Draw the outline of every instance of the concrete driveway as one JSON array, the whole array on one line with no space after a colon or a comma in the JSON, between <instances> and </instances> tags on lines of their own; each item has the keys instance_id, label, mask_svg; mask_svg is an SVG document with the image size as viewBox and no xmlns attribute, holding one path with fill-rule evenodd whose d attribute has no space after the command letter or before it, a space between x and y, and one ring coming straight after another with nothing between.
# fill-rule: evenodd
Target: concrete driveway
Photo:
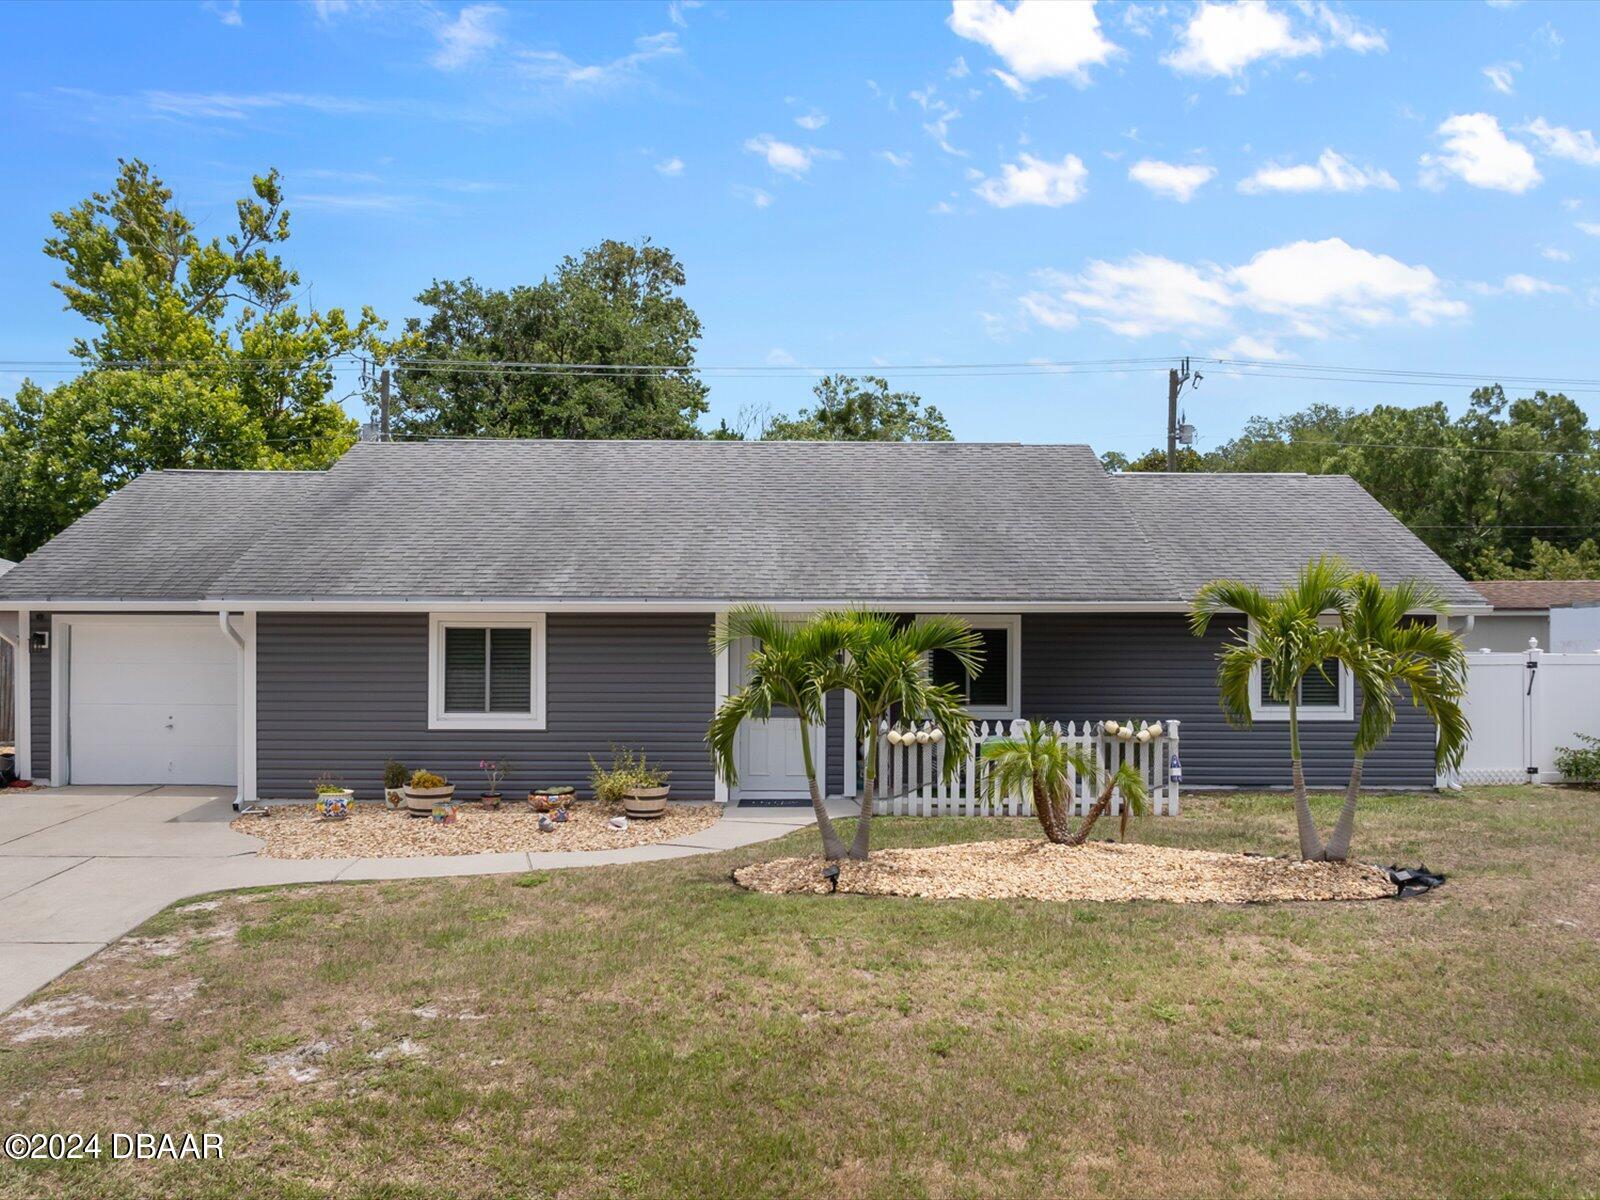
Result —
<instances>
[{"instance_id":1,"label":"concrete driveway","mask_svg":"<svg viewBox=\"0 0 1600 1200\"><path fill-rule=\"evenodd\" d=\"M175 901L198 893L267 884L502 873L651 861L701 854L766 841L812 822L810 809L732 809L714 826L676 841L609 851L486 854L385 859L324 859L300 861L257 858L261 841L230 829L232 789L184 787L82 787L0 793L0 1013Z\"/></svg>"}]
</instances>

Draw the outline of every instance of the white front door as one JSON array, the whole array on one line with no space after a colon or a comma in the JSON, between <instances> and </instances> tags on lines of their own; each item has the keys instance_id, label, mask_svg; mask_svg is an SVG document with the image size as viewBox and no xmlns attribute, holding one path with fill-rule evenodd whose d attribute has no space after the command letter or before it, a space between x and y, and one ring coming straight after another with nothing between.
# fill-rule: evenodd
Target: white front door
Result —
<instances>
[{"instance_id":1,"label":"white front door","mask_svg":"<svg viewBox=\"0 0 1600 1200\"><path fill-rule=\"evenodd\" d=\"M213 617L76 618L57 621L57 638L65 661L66 781L75 784L229 784L236 779L237 741L237 652Z\"/></svg>"},{"instance_id":2,"label":"white front door","mask_svg":"<svg viewBox=\"0 0 1600 1200\"><path fill-rule=\"evenodd\" d=\"M771 719L764 721L745 721L741 727L737 752L738 797L770 799L810 798L799 731L800 723L790 708L774 709ZM735 690L743 686L746 678L748 656L753 645L746 638L731 648L732 685ZM811 730L813 759L820 785L826 785L824 728L819 724Z\"/></svg>"}]
</instances>

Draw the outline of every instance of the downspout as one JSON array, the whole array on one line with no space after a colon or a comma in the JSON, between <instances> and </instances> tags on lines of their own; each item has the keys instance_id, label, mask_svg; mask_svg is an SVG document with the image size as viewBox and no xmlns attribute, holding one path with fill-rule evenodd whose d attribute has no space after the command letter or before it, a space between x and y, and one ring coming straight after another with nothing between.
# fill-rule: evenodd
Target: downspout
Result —
<instances>
[{"instance_id":1,"label":"downspout","mask_svg":"<svg viewBox=\"0 0 1600 1200\"><path fill-rule=\"evenodd\" d=\"M236 704L236 795L232 807L236 812L241 810L245 797L244 792L246 740L243 735L246 716L243 704ZM231 625L229 612L221 609L218 614L220 628L237 647L237 685L242 692L245 676L247 641Z\"/></svg>"}]
</instances>

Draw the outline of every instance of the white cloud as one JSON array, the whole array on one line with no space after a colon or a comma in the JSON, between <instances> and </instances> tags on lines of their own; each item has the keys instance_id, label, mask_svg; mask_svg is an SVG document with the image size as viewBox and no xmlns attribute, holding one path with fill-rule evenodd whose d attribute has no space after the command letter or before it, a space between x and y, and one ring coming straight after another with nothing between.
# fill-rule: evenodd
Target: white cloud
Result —
<instances>
[{"instance_id":1,"label":"white cloud","mask_svg":"<svg viewBox=\"0 0 1600 1200\"><path fill-rule=\"evenodd\" d=\"M1420 160L1423 185L1435 188L1443 186L1446 174L1454 175L1475 187L1521 193L1537 185L1542 178L1528 147L1505 136L1495 117L1487 113L1455 114L1438 126L1437 134L1444 140L1441 154L1423 154Z\"/></svg>"},{"instance_id":2,"label":"white cloud","mask_svg":"<svg viewBox=\"0 0 1600 1200\"><path fill-rule=\"evenodd\" d=\"M234 27L239 27L243 25L243 17L240 8L240 0L205 0L201 7L216 16L223 25Z\"/></svg>"},{"instance_id":3,"label":"white cloud","mask_svg":"<svg viewBox=\"0 0 1600 1200\"><path fill-rule=\"evenodd\" d=\"M946 72L946 77L950 79L959 79L967 77L970 73L970 68L963 56L958 55L952 65Z\"/></svg>"},{"instance_id":4,"label":"white cloud","mask_svg":"<svg viewBox=\"0 0 1600 1200\"><path fill-rule=\"evenodd\" d=\"M1375 187L1392 190L1398 188L1398 182L1386 171L1371 167L1358 167L1330 148L1325 148L1314 164L1284 164L1268 163L1238 184L1238 191L1248 194L1271 192L1353 192Z\"/></svg>"},{"instance_id":5,"label":"white cloud","mask_svg":"<svg viewBox=\"0 0 1600 1200\"><path fill-rule=\"evenodd\" d=\"M827 115L816 109L811 110L795 118L795 125L809 131L817 131L826 125L829 119Z\"/></svg>"},{"instance_id":6,"label":"white cloud","mask_svg":"<svg viewBox=\"0 0 1600 1200\"><path fill-rule=\"evenodd\" d=\"M1551 125L1541 117L1521 127L1523 131L1534 137L1541 145L1546 154L1565 159L1587 166L1600 166L1600 147L1593 132Z\"/></svg>"},{"instance_id":7,"label":"white cloud","mask_svg":"<svg viewBox=\"0 0 1600 1200\"><path fill-rule=\"evenodd\" d=\"M1571 262L1573 257L1571 253L1558 247L1542 247L1541 256L1549 261L1564 263Z\"/></svg>"},{"instance_id":8,"label":"white cloud","mask_svg":"<svg viewBox=\"0 0 1600 1200\"><path fill-rule=\"evenodd\" d=\"M1130 3L1125 5L1122 11L1122 22L1129 32L1139 37L1148 37L1152 35L1155 22L1167 15L1167 6L1163 3Z\"/></svg>"},{"instance_id":9,"label":"white cloud","mask_svg":"<svg viewBox=\"0 0 1600 1200\"><path fill-rule=\"evenodd\" d=\"M1582 232L1591 236L1600 237L1600 223L1579 221L1575 223L1576 227Z\"/></svg>"},{"instance_id":10,"label":"white cloud","mask_svg":"<svg viewBox=\"0 0 1600 1200\"><path fill-rule=\"evenodd\" d=\"M1502 295L1531 296L1543 294L1564 293L1569 290L1566 286L1523 273L1507 275L1500 284L1480 283L1468 283L1467 288L1481 295Z\"/></svg>"},{"instance_id":11,"label":"white cloud","mask_svg":"<svg viewBox=\"0 0 1600 1200\"><path fill-rule=\"evenodd\" d=\"M1326 3L1318 2L1313 11L1316 18L1334 44L1359 54L1388 51L1387 42L1383 32L1363 25L1348 15L1333 8Z\"/></svg>"},{"instance_id":12,"label":"white cloud","mask_svg":"<svg viewBox=\"0 0 1600 1200\"><path fill-rule=\"evenodd\" d=\"M1483 73L1493 88L1502 94L1511 95L1515 89L1514 73L1522 67L1519 62L1510 61L1488 65L1483 68Z\"/></svg>"},{"instance_id":13,"label":"white cloud","mask_svg":"<svg viewBox=\"0 0 1600 1200\"><path fill-rule=\"evenodd\" d=\"M1265 340L1249 335L1242 334L1236 337L1228 344L1215 352L1215 357L1232 358L1266 361L1281 361L1292 358L1292 355L1282 350L1269 340Z\"/></svg>"},{"instance_id":14,"label":"white cloud","mask_svg":"<svg viewBox=\"0 0 1600 1200\"><path fill-rule=\"evenodd\" d=\"M1014 75L998 68L991 68L988 73L995 78L1014 95L1021 99L1026 99L1030 94L1027 85Z\"/></svg>"},{"instance_id":15,"label":"white cloud","mask_svg":"<svg viewBox=\"0 0 1600 1200\"><path fill-rule=\"evenodd\" d=\"M1422 325L1466 314L1466 304L1451 298L1429 268L1353 247L1337 237L1318 241L1298 241L1260 252L1244 264L1186 263L1142 253L1117 262L1093 260L1078 273L1040 272L1041 287L1019 298L1023 311L1032 321L1050 328L1068 328L1080 318L1088 318L1123 336L1140 337L1156 333L1214 333L1228 330L1242 313L1278 319L1281 330L1251 332L1255 357L1278 336L1322 337L1339 330L1405 322Z\"/></svg>"},{"instance_id":16,"label":"white cloud","mask_svg":"<svg viewBox=\"0 0 1600 1200\"><path fill-rule=\"evenodd\" d=\"M878 157L898 169L904 169L910 166L912 159L909 153L900 154L890 150L882 150L877 152Z\"/></svg>"},{"instance_id":17,"label":"white cloud","mask_svg":"<svg viewBox=\"0 0 1600 1200\"><path fill-rule=\"evenodd\" d=\"M1079 156L1068 154L1057 164L1023 153L1016 164L1004 164L1000 179L987 179L974 189L979 196L995 207L1011 207L1019 205L1037 205L1057 207L1077 201L1085 194L1088 171Z\"/></svg>"},{"instance_id":18,"label":"white cloud","mask_svg":"<svg viewBox=\"0 0 1600 1200\"><path fill-rule=\"evenodd\" d=\"M923 89L911 91L908 95L931 118L923 124L923 128L947 154L959 157L968 157L967 152L956 147L949 140L949 127L951 122L960 118L960 111L935 95L936 90L932 84Z\"/></svg>"},{"instance_id":19,"label":"white cloud","mask_svg":"<svg viewBox=\"0 0 1600 1200\"><path fill-rule=\"evenodd\" d=\"M797 361L793 355L781 347L775 347L770 349L765 357L766 364L773 366L789 366L796 365Z\"/></svg>"},{"instance_id":20,"label":"white cloud","mask_svg":"<svg viewBox=\"0 0 1600 1200\"><path fill-rule=\"evenodd\" d=\"M1213 166L1198 164L1174 164L1145 158L1129 168L1128 177L1153 192L1186 204L1198 190L1218 174Z\"/></svg>"},{"instance_id":21,"label":"white cloud","mask_svg":"<svg viewBox=\"0 0 1600 1200\"><path fill-rule=\"evenodd\" d=\"M600 91L623 84L635 78L644 64L659 59L682 54L682 49L674 32L665 31L635 38L633 51L608 62L583 64L558 51L539 51L521 50L517 52L518 70L529 79L556 83L569 87Z\"/></svg>"},{"instance_id":22,"label":"white cloud","mask_svg":"<svg viewBox=\"0 0 1600 1200\"><path fill-rule=\"evenodd\" d=\"M1012 8L992 0L954 0L947 24L958 36L986 45L1003 61L1008 72L1021 81L1030 82L1048 78L1065 78L1081 88L1091 83L1089 68L1102 65L1122 51L1103 35L1093 0L1021 0Z\"/></svg>"},{"instance_id":23,"label":"white cloud","mask_svg":"<svg viewBox=\"0 0 1600 1200\"><path fill-rule=\"evenodd\" d=\"M660 174L666 177L676 177L682 175L685 165L681 158L674 156L655 164L655 170Z\"/></svg>"},{"instance_id":24,"label":"white cloud","mask_svg":"<svg viewBox=\"0 0 1600 1200\"><path fill-rule=\"evenodd\" d=\"M500 43L501 35L496 27L505 10L496 4L469 4L460 9L453 20L445 21L437 26L434 31L439 46L432 59L433 65L442 70L453 70L463 67Z\"/></svg>"},{"instance_id":25,"label":"white cloud","mask_svg":"<svg viewBox=\"0 0 1600 1200\"><path fill-rule=\"evenodd\" d=\"M774 197L763 188L740 185L735 185L733 191L736 196L748 200L756 209L767 209L773 202Z\"/></svg>"},{"instance_id":26,"label":"white cloud","mask_svg":"<svg viewBox=\"0 0 1600 1200\"><path fill-rule=\"evenodd\" d=\"M1320 54L1323 42L1313 34L1296 34L1287 13L1269 7L1264 0L1236 0L1232 3L1218 3L1202 0L1184 28L1180 47L1162 60L1179 72L1213 76L1234 76L1258 60Z\"/></svg>"},{"instance_id":27,"label":"white cloud","mask_svg":"<svg viewBox=\"0 0 1600 1200\"><path fill-rule=\"evenodd\" d=\"M680 28L687 28L689 24L684 13L702 7L704 0L672 0L668 5L668 16L670 21Z\"/></svg>"},{"instance_id":28,"label":"white cloud","mask_svg":"<svg viewBox=\"0 0 1600 1200\"><path fill-rule=\"evenodd\" d=\"M746 140L743 147L747 152L763 156L770 169L798 179L808 173L817 158L834 156L829 152L819 150L813 147L802 147L778 139L769 134L763 134Z\"/></svg>"}]
</instances>

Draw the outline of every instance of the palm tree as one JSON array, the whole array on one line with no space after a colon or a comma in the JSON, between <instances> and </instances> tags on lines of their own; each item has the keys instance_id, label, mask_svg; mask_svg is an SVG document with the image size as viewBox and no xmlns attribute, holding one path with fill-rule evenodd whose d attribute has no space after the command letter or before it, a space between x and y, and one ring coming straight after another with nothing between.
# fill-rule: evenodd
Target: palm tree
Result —
<instances>
[{"instance_id":1,"label":"palm tree","mask_svg":"<svg viewBox=\"0 0 1600 1200\"><path fill-rule=\"evenodd\" d=\"M858 736L865 753L859 817L849 857L864 861L870 853L870 822L876 797L879 727L893 711L906 720L930 719L944 734L943 774L946 781L957 772L970 738L971 718L954 686L933 684L926 664L934 652L948 652L969 675L981 668L981 637L962 620L949 616L929 616L907 623L885 613L854 610L837 615L844 627L843 686L856 696Z\"/></svg>"},{"instance_id":2,"label":"palm tree","mask_svg":"<svg viewBox=\"0 0 1600 1200\"><path fill-rule=\"evenodd\" d=\"M1350 603L1342 621L1346 660L1367 659L1361 714L1353 746L1354 756L1344 803L1326 847L1325 858L1337 861L1348 859L1365 757L1387 738L1397 718L1395 699L1402 686L1408 689L1413 705L1424 710L1436 726L1436 766L1458 766L1470 737L1470 726L1459 703L1466 692L1467 662L1459 637L1431 621L1414 619L1416 614L1447 612L1442 596L1430 585L1410 579L1387 589L1375 575L1363 573L1349 581Z\"/></svg>"},{"instance_id":3,"label":"palm tree","mask_svg":"<svg viewBox=\"0 0 1600 1200\"><path fill-rule=\"evenodd\" d=\"M1294 802L1301 858L1311 860L1325 857L1307 799L1298 729L1298 709L1301 680L1312 670L1322 671L1329 658L1347 661L1360 682L1366 669L1366 656L1342 655L1346 645L1340 628L1323 625L1323 615L1330 613L1342 619L1350 604L1350 571L1340 560L1323 557L1306 564L1295 581L1271 597L1251 584L1235 580L1215 580L1200 587L1191 605L1190 626L1196 636L1204 635L1213 617L1226 612L1242 612L1254 624L1225 644L1219 655L1218 683L1220 704L1229 723L1245 729L1252 723L1252 680L1259 669L1274 700L1287 705Z\"/></svg>"},{"instance_id":4,"label":"palm tree","mask_svg":"<svg viewBox=\"0 0 1600 1200\"><path fill-rule=\"evenodd\" d=\"M1142 776L1132 764L1125 763L1115 772L1104 771L1093 753L1068 745L1054 728L1042 721L1033 721L1022 736L993 740L983 748L983 757L992 766L987 787L1000 796L1021 795L1032 797L1036 813L1050 842L1072 846L1084 844L1097 820L1106 812L1114 793L1120 791L1123 802L1123 834L1129 810L1142 814L1149 799ZM1067 833L1074 774L1088 780L1090 789L1101 790L1075 833Z\"/></svg>"},{"instance_id":5,"label":"palm tree","mask_svg":"<svg viewBox=\"0 0 1600 1200\"><path fill-rule=\"evenodd\" d=\"M825 808L812 748L811 728L824 720L825 695L843 684L843 657L848 627L841 614L821 612L800 623L760 606L745 606L731 610L713 631L713 652L727 651L748 637L757 647L748 656L745 685L721 703L710 724L706 739L718 772L731 786L737 783L736 751L738 730L745 720L768 720L776 707L788 706L798 719L803 761L813 807L827 860L843 859L847 849Z\"/></svg>"}]
</instances>

